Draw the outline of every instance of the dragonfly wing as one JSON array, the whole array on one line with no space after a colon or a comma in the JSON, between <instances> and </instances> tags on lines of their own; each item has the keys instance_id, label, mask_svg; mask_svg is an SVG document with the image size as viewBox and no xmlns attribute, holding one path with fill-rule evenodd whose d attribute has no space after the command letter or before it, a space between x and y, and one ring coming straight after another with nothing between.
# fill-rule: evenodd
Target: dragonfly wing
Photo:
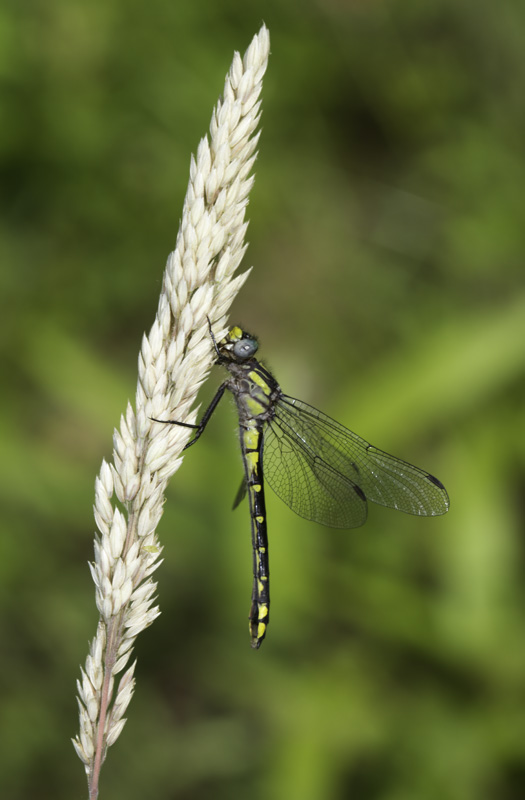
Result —
<instances>
[{"instance_id":1,"label":"dragonfly wing","mask_svg":"<svg viewBox=\"0 0 525 800\"><path fill-rule=\"evenodd\" d=\"M369 501L408 513L428 516L445 514L449 507L449 499L445 489L438 479L426 472L373 446L357 435L315 408L297 399L282 394L277 404L275 417L272 423L280 428L284 437L301 443L303 451L315 454L333 471L359 487Z\"/></svg>"},{"instance_id":2,"label":"dragonfly wing","mask_svg":"<svg viewBox=\"0 0 525 800\"><path fill-rule=\"evenodd\" d=\"M343 474L312 449L309 443L304 441L280 416L278 409L275 416L265 427L263 446L263 475L275 493L295 512L302 517L331 527L344 528L360 527L367 520L367 504L363 492L350 477Z\"/></svg>"},{"instance_id":3,"label":"dragonfly wing","mask_svg":"<svg viewBox=\"0 0 525 800\"><path fill-rule=\"evenodd\" d=\"M237 492L232 506L232 511L242 502L245 497L247 493L247 487L246 478L243 476L241 483Z\"/></svg>"}]
</instances>

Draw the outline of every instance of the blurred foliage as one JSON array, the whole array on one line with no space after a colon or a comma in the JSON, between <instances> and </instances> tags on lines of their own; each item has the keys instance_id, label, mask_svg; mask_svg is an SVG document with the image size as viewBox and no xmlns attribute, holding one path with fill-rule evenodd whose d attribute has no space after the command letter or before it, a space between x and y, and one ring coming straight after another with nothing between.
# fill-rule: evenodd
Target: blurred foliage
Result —
<instances>
[{"instance_id":1,"label":"blurred foliage","mask_svg":"<svg viewBox=\"0 0 525 800\"><path fill-rule=\"evenodd\" d=\"M404 800L514 800L525 791L524 494L523 392L525 379L524 180L525 5L517 3L306 0L301 4L149 0L27 0L0 8L2 397L1 676L1 792L11 800L83 797L85 780L68 738L78 730L73 685L97 620L86 561L91 557L93 482L102 458L111 456L111 431L134 391L138 345L153 319L165 259L174 245L190 159L206 129L235 48L243 52L264 19L271 32L273 50L264 88L263 133L250 214L248 263L256 266L231 316L262 337L262 352L287 392L316 404L363 436L438 475L449 489L452 509L446 518L419 520L373 506L363 531L331 531L306 522L269 497L272 574L272 622L261 652L250 651L247 628L251 564L247 510L230 511L241 469L235 436L235 416L226 405L174 479L160 531L166 560L158 573L162 617L138 639L138 682L126 727L103 768L101 798L229 798ZM215 374L203 393L203 403L220 377Z\"/></svg>"}]
</instances>

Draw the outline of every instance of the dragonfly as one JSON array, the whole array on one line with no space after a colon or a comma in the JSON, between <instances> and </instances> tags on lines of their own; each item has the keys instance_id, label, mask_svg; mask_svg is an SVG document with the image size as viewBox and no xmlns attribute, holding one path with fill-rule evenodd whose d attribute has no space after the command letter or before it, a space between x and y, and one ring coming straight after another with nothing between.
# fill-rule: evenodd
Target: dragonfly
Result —
<instances>
[{"instance_id":1,"label":"dragonfly","mask_svg":"<svg viewBox=\"0 0 525 800\"><path fill-rule=\"evenodd\" d=\"M221 385L197 425L173 420L153 420L194 429L195 433L184 449L198 442L226 390L232 393L237 407L244 476L233 507L237 506L247 493L249 502L253 555L253 585L249 621L251 646L257 650L266 636L269 620L270 600L268 540L265 498L265 481L290 508L301 517L334 528L357 528L367 520L368 501L413 515L428 516L443 515L449 508L448 494L442 483L431 474L377 448L314 407L283 393L276 379L257 359L258 340L240 327L234 326L218 344L208 322L217 364L227 369L229 376Z\"/></svg>"}]
</instances>

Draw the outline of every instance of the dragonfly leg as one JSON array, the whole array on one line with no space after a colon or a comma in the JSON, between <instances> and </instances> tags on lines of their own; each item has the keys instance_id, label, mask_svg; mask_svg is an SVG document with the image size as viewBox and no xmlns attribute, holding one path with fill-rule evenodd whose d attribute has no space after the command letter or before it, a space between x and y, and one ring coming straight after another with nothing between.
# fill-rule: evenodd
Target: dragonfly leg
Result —
<instances>
[{"instance_id":1,"label":"dragonfly leg","mask_svg":"<svg viewBox=\"0 0 525 800\"><path fill-rule=\"evenodd\" d=\"M170 424L193 429L197 431L195 435L185 446L184 449L186 449L195 443L200 437L204 431L211 417L222 397L226 388L227 384L225 381L218 389L216 393L205 412L199 424L191 424L174 420L162 420L151 418L154 421L166 424Z\"/></svg>"}]
</instances>

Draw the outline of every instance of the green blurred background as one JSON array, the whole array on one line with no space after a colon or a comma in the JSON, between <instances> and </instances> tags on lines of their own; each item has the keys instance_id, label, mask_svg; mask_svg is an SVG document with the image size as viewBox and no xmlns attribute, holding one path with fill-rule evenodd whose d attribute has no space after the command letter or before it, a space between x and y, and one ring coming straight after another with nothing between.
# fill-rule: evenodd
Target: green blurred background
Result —
<instances>
[{"instance_id":1,"label":"green blurred background","mask_svg":"<svg viewBox=\"0 0 525 800\"><path fill-rule=\"evenodd\" d=\"M153 319L165 260L174 246L191 156L205 131L235 49L244 51L264 19L271 32L272 54L264 86L263 134L251 204L247 264L255 267L230 316L260 336L263 355L287 392L317 405L370 441L436 474L450 491L451 511L445 518L418 519L373 506L365 529L350 532L325 529L302 520L269 496L272 578L272 623L261 651L250 650L247 623L251 585L248 509L230 510L241 473L234 412L227 402L172 482L160 530L165 560L157 574L162 615L137 641L137 686L125 729L103 766L101 798L327 800L352 797L364 800L511 800L525 795L525 449L523 399L525 371L524 191L525 179L525 4L506 2L276 2L129 0L28 0L0 9L1 157L2 453L0 784L5 798L80 798L86 795L83 769L68 741L78 730L74 685L98 619L86 561L92 557L94 480L103 457L110 458L112 429L135 390L137 350ZM214 373L201 398L208 400L221 377Z\"/></svg>"}]
</instances>

